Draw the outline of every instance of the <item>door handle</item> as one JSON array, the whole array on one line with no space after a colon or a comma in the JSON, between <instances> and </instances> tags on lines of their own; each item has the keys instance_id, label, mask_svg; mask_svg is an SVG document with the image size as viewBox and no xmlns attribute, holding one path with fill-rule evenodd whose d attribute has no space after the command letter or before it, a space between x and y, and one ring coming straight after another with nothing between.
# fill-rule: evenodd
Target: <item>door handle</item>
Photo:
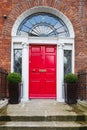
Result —
<instances>
[{"instance_id":1,"label":"door handle","mask_svg":"<svg viewBox=\"0 0 87 130\"><path fill-rule=\"evenodd\" d=\"M39 72L46 72L48 70L44 69L39 69Z\"/></svg>"}]
</instances>

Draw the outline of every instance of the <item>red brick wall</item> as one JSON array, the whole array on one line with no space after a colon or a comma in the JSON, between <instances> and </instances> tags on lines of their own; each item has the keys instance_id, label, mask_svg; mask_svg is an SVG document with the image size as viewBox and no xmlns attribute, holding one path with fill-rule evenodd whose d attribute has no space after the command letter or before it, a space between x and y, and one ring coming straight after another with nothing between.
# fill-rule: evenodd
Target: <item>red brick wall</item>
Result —
<instances>
[{"instance_id":1,"label":"red brick wall","mask_svg":"<svg viewBox=\"0 0 87 130\"><path fill-rule=\"evenodd\" d=\"M35 6L48 6L57 9L63 13L69 18L73 25L75 33L75 72L79 71L78 70L87 68L87 0L49 0L51 1L47 0L3 0L3 2L0 2L0 65L9 71L10 71L11 47L11 33L12 27L14 23L18 16L26 10L31 8ZM7 19L4 19L3 16L5 14L7 15Z\"/></svg>"},{"instance_id":2,"label":"red brick wall","mask_svg":"<svg viewBox=\"0 0 87 130\"><path fill-rule=\"evenodd\" d=\"M4 18L4 14L5 16L6 14L7 18L10 13L12 9L12 0L1 0L0 3L0 67L2 67L8 70L9 72L10 70L10 52L11 54L10 47L10 42L11 44L10 39L12 38L8 37L6 39L4 38L5 36L6 35L2 34L3 30L3 26L4 28L6 21L7 23L7 19Z\"/></svg>"}]
</instances>

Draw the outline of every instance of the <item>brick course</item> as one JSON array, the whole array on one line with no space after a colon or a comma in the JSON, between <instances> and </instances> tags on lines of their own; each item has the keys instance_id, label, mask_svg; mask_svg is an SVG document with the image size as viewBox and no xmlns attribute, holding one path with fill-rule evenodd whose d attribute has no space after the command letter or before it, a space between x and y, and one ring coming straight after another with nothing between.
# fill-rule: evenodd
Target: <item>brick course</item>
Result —
<instances>
[{"instance_id":1,"label":"brick course","mask_svg":"<svg viewBox=\"0 0 87 130\"><path fill-rule=\"evenodd\" d=\"M18 16L22 14L26 10L36 6L48 6L56 9L60 11L69 18L73 25L75 33L75 70L76 74L80 69L87 69L87 0L49 0L19 0L3 0L3 2L0 1L0 67L2 67L10 71L11 65L11 34L12 28L14 24L14 23ZM7 19L4 19L3 15L7 15Z\"/></svg>"}]
</instances>

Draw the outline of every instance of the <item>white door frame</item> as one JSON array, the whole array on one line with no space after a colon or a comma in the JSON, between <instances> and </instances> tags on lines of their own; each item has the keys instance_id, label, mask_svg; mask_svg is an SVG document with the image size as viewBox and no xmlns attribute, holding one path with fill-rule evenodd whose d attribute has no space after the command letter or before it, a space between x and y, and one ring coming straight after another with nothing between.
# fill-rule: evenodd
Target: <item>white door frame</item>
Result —
<instances>
[{"instance_id":1,"label":"white door frame","mask_svg":"<svg viewBox=\"0 0 87 130\"><path fill-rule=\"evenodd\" d=\"M57 45L57 69L55 70L57 70L56 74L57 72L56 83L57 81L56 86L56 100L59 102L64 102L65 98L64 100L64 81L63 83L64 77L64 50L72 50L72 71L74 74L74 39L70 38L59 38L53 37L55 38L48 38L50 37L46 38L42 37L43 38L38 37L40 38L21 36L23 37L20 36L20 37L17 36L12 38L12 45L11 66L11 71L13 71L13 49L16 48L21 48L22 50L22 84L23 82L22 91L22 96L21 101L29 101L29 94L28 96L29 92L29 44L41 44L39 45L43 44L52 45Z\"/></svg>"},{"instance_id":2,"label":"white door frame","mask_svg":"<svg viewBox=\"0 0 87 130\"><path fill-rule=\"evenodd\" d=\"M63 102L64 100L64 96L63 92L64 88L63 86L64 72L64 50L72 50L72 71L74 74L74 40L75 36L73 26L68 17L63 14L63 13L56 9L51 7L45 6L37 6L25 11L18 17L13 26L11 36L12 34L12 42L11 51L12 49L11 56L11 71L13 71L13 49L16 48L21 48L22 50L22 73L23 89L22 101L28 101L28 89L29 77L28 79L29 73L28 75L29 69L28 63L29 61L29 50L28 48L30 43L33 44L47 44L51 45L52 44L56 44L57 46L57 86L56 90L57 92L57 96L56 100L60 102ZM27 35L24 36L24 34L20 36L17 36L17 31L19 26L25 18L26 18L31 15L35 13L39 13L40 12L49 13L55 15L55 16L60 18L66 25L69 31L70 35L70 36L68 39L67 37L63 38L57 38L59 37L53 38L54 37L50 38L51 37L46 38L42 38L30 37Z\"/></svg>"}]
</instances>

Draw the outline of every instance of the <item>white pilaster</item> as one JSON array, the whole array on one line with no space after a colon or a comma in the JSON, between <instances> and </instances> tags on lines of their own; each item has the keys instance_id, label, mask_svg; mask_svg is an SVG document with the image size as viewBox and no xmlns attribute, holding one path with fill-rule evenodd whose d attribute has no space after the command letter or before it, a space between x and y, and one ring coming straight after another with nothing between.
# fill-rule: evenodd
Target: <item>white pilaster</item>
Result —
<instances>
[{"instance_id":1,"label":"white pilaster","mask_svg":"<svg viewBox=\"0 0 87 130\"><path fill-rule=\"evenodd\" d=\"M28 101L28 47L27 43L22 43L22 80L23 84L22 89L22 97L21 101Z\"/></svg>"},{"instance_id":2,"label":"white pilaster","mask_svg":"<svg viewBox=\"0 0 87 130\"><path fill-rule=\"evenodd\" d=\"M64 44L59 44L57 47L57 101L59 102L63 102L64 101L63 88L63 79L64 75L63 77L64 73L64 67L63 54L63 48Z\"/></svg>"}]
</instances>

